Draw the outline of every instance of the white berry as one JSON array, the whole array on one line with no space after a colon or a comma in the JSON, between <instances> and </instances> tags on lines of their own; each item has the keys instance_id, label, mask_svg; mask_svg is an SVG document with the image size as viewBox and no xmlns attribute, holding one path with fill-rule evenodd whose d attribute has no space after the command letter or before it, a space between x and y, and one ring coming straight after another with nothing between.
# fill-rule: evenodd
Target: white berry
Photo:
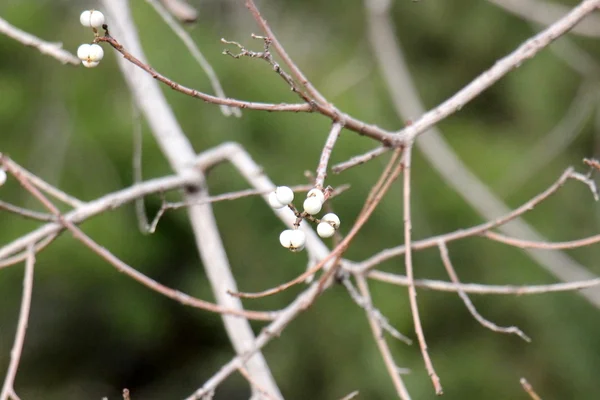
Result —
<instances>
[{"instance_id":1,"label":"white berry","mask_svg":"<svg viewBox=\"0 0 600 400\"><path fill-rule=\"evenodd\" d=\"M2 169L0 169L0 186L1 186L5 183L7 179L7 175L5 171Z\"/></svg>"},{"instance_id":2,"label":"white berry","mask_svg":"<svg viewBox=\"0 0 600 400\"><path fill-rule=\"evenodd\" d=\"M324 203L325 199L324 193L320 189L314 188L307 193L307 198L316 197L321 203L322 204Z\"/></svg>"},{"instance_id":3,"label":"white berry","mask_svg":"<svg viewBox=\"0 0 600 400\"><path fill-rule=\"evenodd\" d=\"M104 55L104 53L103 49L100 45L96 44L92 44L91 46L90 44L88 59L89 61L93 61L97 62L101 61Z\"/></svg>"},{"instance_id":4,"label":"white berry","mask_svg":"<svg viewBox=\"0 0 600 400\"><path fill-rule=\"evenodd\" d=\"M85 27L90 27L91 13L91 11L87 10L86 9L80 16L80 23Z\"/></svg>"},{"instance_id":5,"label":"white berry","mask_svg":"<svg viewBox=\"0 0 600 400\"><path fill-rule=\"evenodd\" d=\"M105 19L104 15L100 11L92 10L85 10L80 16L80 22L84 27L88 27L99 28L105 23Z\"/></svg>"},{"instance_id":6,"label":"white berry","mask_svg":"<svg viewBox=\"0 0 600 400\"><path fill-rule=\"evenodd\" d=\"M277 197L276 192L271 192L268 197L268 201L270 206L274 209L280 209L286 206L283 204L279 201Z\"/></svg>"},{"instance_id":7,"label":"white berry","mask_svg":"<svg viewBox=\"0 0 600 400\"><path fill-rule=\"evenodd\" d=\"M298 229L297 230L293 230L290 236L290 250L295 251L300 251L304 249L306 241L306 236L304 232Z\"/></svg>"},{"instance_id":8,"label":"white berry","mask_svg":"<svg viewBox=\"0 0 600 400\"><path fill-rule=\"evenodd\" d=\"M89 68L93 68L99 65L99 62L97 61L93 61L83 60L82 63L85 67Z\"/></svg>"},{"instance_id":9,"label":"white berry","mask_svg":"<svg viewBox=\"0 0 600 400\"><path fill-rule=\"evenodd\" d=\"M335 231L335 228L327 222L320 222L317 226L317 232L320 237L324 238L328 238L334 235Z\"/></svg>"},{"instance_id":10,"label":"white berry","mask_svg":"<svg viewBox=\"0 0 600 400\"><path fill-rule=\"evenodd\" d=\"M84 44L80 45L77 51L77 55L79 59L83 60L87 60L89 58L91 45L89 44Z\"/></svg>"},{"instance_id":11,"label":"white berry","mask_svg":"<svg viewBox=\"0 0 600 400\"><path fill-rule=\"evenodd\" d=\"M303 202L304 211L308 213L309 214L314 215L320 212L322 207L322 202L316 197L309 197Z\"/></svg>"},{"instance_id":12,"label":"white berry","mask_svg":"<svg viewBox=\"0 0 600 400\"><path fill-rule=\"evenodd\" d=\"M280 203L286 205L290 204L293 200L294 198L294 194L291 188L290 188L286 186L279 186L281 187L277 187L275 193L277 198Z\"/></svg>"},{"instance_id":13,"label":"white berry","mask_svg":"<svg viewBox=\"0 0 600 400\"><path fill-rule=\"evenodd\" d=\"M334 229L338 229L340 225L340 220L338 216L334 213L329 213L325 215L321 218L321 222L326 222L332 225Z\"/></svg>"},{"instance_id":14,"label":"white berry","mask_svg":"<svg viewBox=\"0 0 600 400\"><path fill-rule=\"evenodd\" d=\"M292 235L294 231L289 229L282 232L281 233L279 239L282 246L286 248L290 248L291 244Z\"/></svg>"}]
</instances>

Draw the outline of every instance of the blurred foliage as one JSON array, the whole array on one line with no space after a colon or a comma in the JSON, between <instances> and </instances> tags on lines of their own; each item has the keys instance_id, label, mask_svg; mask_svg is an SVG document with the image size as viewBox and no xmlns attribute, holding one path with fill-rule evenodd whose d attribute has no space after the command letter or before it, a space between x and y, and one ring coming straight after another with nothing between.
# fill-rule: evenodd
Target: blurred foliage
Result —
<instances>
[{"instance_id":1,"label":"blurred foliage","mask_svg":"<svg viewBox=\"0 0 600 400\"><path fill-rule=\"evenodd\" d=\"M187 308L155 294L123 276L66 233L38 256L31 319L16 388L23 399L118 399L121 388L129 387L135 400L183 398L197 388L233 355L218 316ZM37 174L85 201L132 184L132 101L116 65L116 53L108 51L99 69L67 66L0 35L0 150ZM533 338L533 344L485 330L470 316L456 295L421 290L419 302L431 356L444 385L446 399L526 399L518 380L524 375L544 399L592 399L600 396L600 321L597 310L575 293L522 297L477 296L473 300L483 315L502 325L517 325ZM600 140L592 116L579 137L517 192L505 191L512 165L527 165L527 151L561 120L583 79L549 49L510 74L440 126L455 151L502 198L515 207L550 185L569 164L583 171L581 158L600 155ZM290 399L335 399L359 389L361 399L393 399L393 388L362 312L340 287L334 287L263 351L284 394ZM262 10L288 51L318 88L346 113L393 130L401 127L366 40L363 8L360 0L263 2ZM484 1L396 0L393 11L399 37L426 107L434 107L529 37L535 28ZM164 88L165 95L198 153L227 140L241 143L277 184L305 184L304 170L314 170L330 123L320 115L284 114L245 111L241 119L221 117L218 108ZM131 204L83 223L83 230L124 260L160 282L204 299L212 298L184 211L167 212L154 235L140 234ZM239 288L250 291L271 287L304 271L305 255L288 253L277 244L282 225L259 198L250 198L213 205ZM281 80L262 61L221 56L221 36L260 49L249 34L258 30L245 8L237 1L193 0L202 17L188 29L218 74L229 97L274 102L297 100ZM461 280L488 283L549 283L555 280L516 249L474 238L448 246ZM481 223L482 219L416 154L414 162L414 235L421 238ZM50 41L60 41L72 52L92 35L77 22L82 8L101 8L92 1L3 0L0 4L0 15L14 25ZM584 186L570 182L556 195L524 217L552 240L567 240L599 232L600 209ZM209 92L211 86L184 47L143 0L131 2L145 50L154 67L179 82ZM401 188L396 184L346 255L355 261L402 242ZM347 230L361 208L363 198L387 161L385 157L327 180L332 185L351 183L352 189L332 202ZM0 271L0 373L8 362L20 303L22 267L16 266ZM435 397L417 346L388 340L398 365L412 370L405 380L415 400ZM406 289L372 282L373 299L396 328L413 336ZM144 124L143 171L146 179L172 173ZM248 187L231 166L218 166L208 178L212 194ZM374 142L345 131L333 153L334 164L374 147ZM416 275L447 280L436 250L415 253ZM0 242L5 244L38 225L2 212ZM37 209L42 208L11 179L2 189L1 199ZM220 387L215 399L247 399L247 384L237 375ZM251 309L280 309L302 289L294 288L275 297L244 303ZM598 245L568 253L596 274L600 273ZM598 59L597 40L572 38ZM403 274L403 259L393 259L381 268ZM158 195L146 199L151 218L161 202Z\"/></svg>"}]
</instances>

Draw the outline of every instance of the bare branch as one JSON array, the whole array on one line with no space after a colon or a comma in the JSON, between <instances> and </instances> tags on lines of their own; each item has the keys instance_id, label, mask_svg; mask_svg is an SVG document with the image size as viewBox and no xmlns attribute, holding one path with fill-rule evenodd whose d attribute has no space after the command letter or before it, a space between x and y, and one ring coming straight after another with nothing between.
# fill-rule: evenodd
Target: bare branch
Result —
<instances>
[{"instance_id":1,"label":"bare branch","mask_svg":"<svg viewBox=\"0 0 600 400\"><path fill-rule=\"evenodd\" d=\"M169 177L159 178L147 181L113 193L108 194L100 198L85 204L78 208L63 215L63 219L77 224L82 222L89 218L100 214L108 210L115 209L137 198L145 196L154 193L167 191L180 188L191 185L195 182L195 178L190 176L171 176ZM63 226L59 223L54 222L45 225L31 232L0 248L0 260L25 249L30 245L44 239L48 236L57 234L63 230ZM9 165L18 165L4 156L3 161ZM24 177L29 180L27 175L23 174ZM22 170L15 170L22 173Z\"/></svg>"},{"instance_id":2,"label":"bare branch","mask_svg":"<svg viewBox=\"0 0 600 400\"><path fill-rule=\"evenodd\" d=\"M410 141L453 113L459 110L509 72L529 59L572 28L600 5L600 0L585 0L556 22L540 33L529 39L511 53L495 62L493 66L481 74L470 83L451 97L433 109L427 112L414 122L398 132L398 136L393 143L402 143Z\"/></svg>"},{"instance_id":3,"label":"bare branch","mask_svg":"<svg viewBox=\"0 0 600 400\"><path fill-rule=\"evenodd\" d=\"M412 259L412 246L411 242L412 238L411 205L411 173L411 160L412 146L410 145L404 149L403 163L404 177L403 186L403 211L405 252L405 262L406 272L409 283L408 287L410 306L416 334L427 371L432 381L435 391L437 395L443 395L443 390L439 378L435 371L428 352L427 346L420 319L417 301L417 294L414 282L414 275Z\"/></svg>"},{"instance_id":4,"label":"bare branch","mask_svg":"<svg viewBox=\"0 0 600 400\"><path fill-rule=\"evenodd\" d=\"M543 44L547 44L597 7L600 1L585 0L569 14L546 30L532 38L508 56L501 60L448 100L425 114L402 131L407 138L413 137L428 129L428 134L420 136L417 144L425 157L449 185L475 210L487 220L493 220L499 215L510 214L510 209L482 182L465 166L433 125L458 109L453 107L461 105L463 100L471 99L506 73L514 66L535 54ZM374 50L387 82L398 114L403 119L410 119L415 115L421 114L424 110L397 41L392 20L387 13L387 8L372 7L369 11L369 31ZM595 277L587 269L565 254L559 252L550 254L534 249L526 249L527 254L542 267L561 280L568 281L586 280ZM546 241L543 237L529 225L521 220L517 220L501 228L504 233L520 237L529 237L535 240ZM596 307L600 307L600 290L589 289L580 293Z\"/></svg>"},{"instance_id":5,"label":"bare branch","mask_svg":"<svg viewBox=\"0 0 600 400\"><path fill-rule=\"evenodd\" d=\"M33 283L34 273L35 255L33 247L29 247L25 267L25 271L23 283L23 290L19 318L15 338L11 352L11 358L0 396L0 400L7 400L15 396L13 387L19 364L24 343L29 318L31 303Z\"/></svg>"},{"instance_id":6,"label":"bare branch","mask_svg":"<svg viewBox=\"0 0 600 400\"><path fill-rule=\"evenodd\" d=\"M246 318L262 320L271 320L276 317L276 313L246 311L232 307L225 307L201 300L169 288L148 277L125 263L105 248L101 246L94 241L70 221L66 219L54 205L34 186L17 170L11 168L10 164L6 163L4 158L0 158L0 162L6 167L26 190L42 203L73 236L105 260L115 267L118 271L123 273L154 291L179 302L182 304L225 315L230 315L241 316Z\"/></svg>"},{"instance_id":7,"label":"bare branch","mask_svg":"<svg viewBox=\"0 0 600 400\"><path fill-rule=\"evenodd\" d=\"M341 123L335 121L332 126L329 134L325 144L321 153L319 164L317 168L317 176L315 182L315 187L320 188L324 188L324 183L327 173L327 168L332 151L343 127Z\"/></svg>"},{"instance_id":8,"label":"bare branch","mask_svg":"<svg viewBox=\"0 0 600 400\"><path fill-rule=\"evenodd\" d=\"M410 396L406 387L398 371L398 368L394 361L383 334L382 327L378 320L365 308L370 327L372 331L373 337L378 347L395 388L399 398L405 400L410 400ZM368 285L363 276L357 276L357 283L362 296L366 303L370 305L372 302L369 290Z\"/></svg>"},{"instance_id":9,"label":"bare branch","mask_svg":"<svg viewBox=\"0 0 600 400\"><path fill-rule=\"evenodd\" d=\"M21 43L26 46L37 48L41 53L52 57L64 64L80 65L81 61L75 56L69 52L63 49L61 43L52 43L44 41L10 24L4 19L0 18L0 33L4 34L9 37Z\"/></svg>"}]
</instances>

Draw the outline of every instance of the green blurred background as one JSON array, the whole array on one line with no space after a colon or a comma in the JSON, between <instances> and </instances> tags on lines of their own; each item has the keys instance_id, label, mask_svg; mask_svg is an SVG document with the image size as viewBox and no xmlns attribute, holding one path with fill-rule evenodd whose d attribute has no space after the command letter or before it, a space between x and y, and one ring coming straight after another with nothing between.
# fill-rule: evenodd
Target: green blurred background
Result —
<instances>
[{"instance_id":1,"label":"green blurred background","mask_svg":"<svg viewBox=\"0 0 600 400\"><path fill-rule=\"evenodd\" d=\"M65 233L37 258L31 319L15 389L23 399L118 399L124 386L131 390L133 399L175 399L189 395L233 355L219 316L189 308L157 295L124 276ZM133 126L131 98L109 47L98 69L66 66L0 34L0 151L64 190L86 201L132 184ZM501 325L517 325L533 338L532 344L484 329L469 315L457 295L421 290L418 297L431 356L444 385L446 399L526 399L518 378L526 377L544 399L594 399L600 397L600 311L575 293L526 297L473 297L480 313ZM535 145L544 147L546 134L563 118L573 100L586 90L594 96L598 75L585 80L548 48L439 126L457 153L509 206L516 207L551 184L569 164L585 171L580 159L600 155L599 116L592 109L581 130L561 152L525 182L520 177L532 166L528 153ZM391 130L401 127L368 45L362 1L287 0L258 3L288 51L320 91L346 113ZM394 390L361 309L349 299L343 287L334 287L263 351L287 399L335 399L359 389L361 399L394 399ZM533 34L536 28L482 0L395 0L392 14L416 84L428 108L434 107ZM227 140L241 143L277 184L305 184L304 170L314 171L330 122L318 115L244 111L242 118L224 118L216 107L165 89L169 103L198 153ZM184 210L166 213L154 235L140 234L132 204L82 224L86 233L139 270L165 284L201 298L212 299ZM258 197L213 206L239 288L250 291L268 288L296 276L306 267L306 254L291 254L277 244L282 225ZM283 82L262 61L221 56L221 36L260 49L248 36L259 31L241 1L193 0L201 15L198 23L187 29L216 70L228 96L255 101L297 101ZM555 279L517 250L474 237L448 246L462 281L501 284L552 283ZM483 222L417 153L414 160L414 236L419 239ZM93 37L78 21L82 9L102 7L92 1L2 0L0 16L16 26L50 41L61 41L70 52ZM184 84L211 93L207 79L181 43L145 1L130 1L148 59L157 70ZM524 218L552 240L565 240L598 233L600 208L583 185L571 183ZM395 185L346 255L360 261L381 249L402 243L401 188ZM347 230L388 157L383 158L328 179L329 185L351 184L351 190L331 202ZM22 265L0 270L0 374L8 364L21 297ZM398 366L412 370L405 380L414 399L435 398L417 346L388 340ZM372 282L373 301L399 330L414 337L406 289ZM172 173L144 124L143 171L145 179ZM334 164L376 146L374 142L345 131L331 156ZM210 172L211 194L247 188L232 167L223 165ZM5 244L39 225L2 211L0 218L0 243ZM447 280L436 250L415 254L416 276ZM234 375L218 389L215 399L246 399L250 395L244 378ZM11 179L1 190L1 199L39 210L43 209ZM299 293L299 287L271 298L245 302L251 309L280 309ZM598 245L568 253L600 275ZM600 58L597 39L569 38L594 58ZM403 259L393 259L381 268L403 274ZM159 196L146 199L151 218L160 205Z\"/></svg>"}]
</instances>

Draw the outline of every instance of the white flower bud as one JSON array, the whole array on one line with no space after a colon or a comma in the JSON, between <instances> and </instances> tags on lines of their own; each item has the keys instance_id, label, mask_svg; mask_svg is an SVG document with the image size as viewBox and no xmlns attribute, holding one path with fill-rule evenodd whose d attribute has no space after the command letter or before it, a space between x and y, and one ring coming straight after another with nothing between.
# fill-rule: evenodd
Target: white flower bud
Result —
<instances>
[{"instance_id":1,"label":"white flower bud","mask_svg":"<svg viewBox=\"0 0 600 400\"><path fill-rule=\"evenodd\" d=\"M278 201L282 204L286 205L290 204L293 200L294 198L294 194L291 188L290 188L286 186L279 186L281 187L277 187L275 193Z\"/></svg>"},{"instance_id":2,"label":"white flower bud","mask_svg":"<svg viewBox=\"0 0 600 400\"><path fill-rule=\"evenodd\" d=\"M322 222L317 225L317 231L318 235L322 238L328 238L334 235L335 231L335 228L327 222Z\"/></svg>"},{"instance_id":3,"label":"white flower bud","mask_svg":"<svg viewBox=\"0 0 600 400\"><path fill-rule=\"evenodd\" d=\"M282 246L286 248L290 248L291 247L291 243L292 237L294 231L289 229L282 232L281 233L279 239Z\"/></svg>"},{"instance_id":4,"label":"white flower bud","mask_svg":"<svg viewBox=\"0 0 600 400\"><path fill-rule=\"evenodd\" d=\"M304 211L308 213L309 214L314 215L320 212L322 207L322 202L316 197L309 197L303 202Z\"/></svg>"},{"instance_id":5,"label":"white flower bud","mask_svg":"<svg viewBox=\"0 0 600 400\"><path fill-rule=\"evenodd\" d=\"M0 186L1 186L5 183L7 179L7 175L5 171L2 169L0 169Z\"/></svg>"},{"instance_id":6,"label":"white flower bud","mask_svg":"<svg viewBox=\"0 0 600 400\"><path fill-rule=\"evenodd\" d=\"M99 65L99 62L97 61L93 61L83 60L82 63L85 67L89 68L93 68Z\"/></svg>"},{"instance_id":7,"label":"white flower bud","mask_svg":"<svg viewBox=\"0 0 600 400\"><path fill-rule=\"evenodd\" d=\"M97 62L98 62L103 59L104 53L103 49L100 45L96 44L91 44L89 50L88 61Z\"/></svg>"},{"instance_id":8,"label":"white flower bud","mask_svg":"<svg viewBox=\"0 0 600 400\"><path fill-rule=\"evenodd\" d=\"M324 203L325 199L324 193L320 189L314 188L307 193L307 198L316 197L321 203L322 204Z\"/></svg>"},{"instance_id":9,"label":"white flower bud","mask_svg":"<svg viewBox=\"0 0 600 400\"><path fill-rule=\"evenodd\" d=\"M306 236L304 232L298 229L294 230L292 230L292 232L290 236L290 250L295 251L300 251L304 249L306 241Z\"/></svg>"},{"instance_id":10,"label":"white flower bud","mask_svg":"<svg viewBox=\"0 0 600 400\"><path fill-rule=\"evenodd\" d=\"M339 228L340 224L340 220L338 216L334 213L329 213L325 215L321 218L321 222L326 222L332 225L336 230Z\"/></svg>"},{"instance_id":11,"label":"white flower bud","mask_svg":"<svg viewBox=\"0 0 600 400\"><path fill-rule=\"evenodd\" d=\"M277 197L276 192L271 192L268 197L268 201L270 206L274 209L280 209L286 206L283 204L279 201Z\"/></svg>"},{"instance_id":12,"label":"white flower bud","mask_svg":"<svg viewBox=\"0 0 600 400\"><path fill-rule=\"evenodd\" d=\"M80 45L77 51L77 55L79 59L84 60L88 60L88 59L90 55L90 51L91 45L89 44L84 44Z\"/></svg>"}]
</instances>

